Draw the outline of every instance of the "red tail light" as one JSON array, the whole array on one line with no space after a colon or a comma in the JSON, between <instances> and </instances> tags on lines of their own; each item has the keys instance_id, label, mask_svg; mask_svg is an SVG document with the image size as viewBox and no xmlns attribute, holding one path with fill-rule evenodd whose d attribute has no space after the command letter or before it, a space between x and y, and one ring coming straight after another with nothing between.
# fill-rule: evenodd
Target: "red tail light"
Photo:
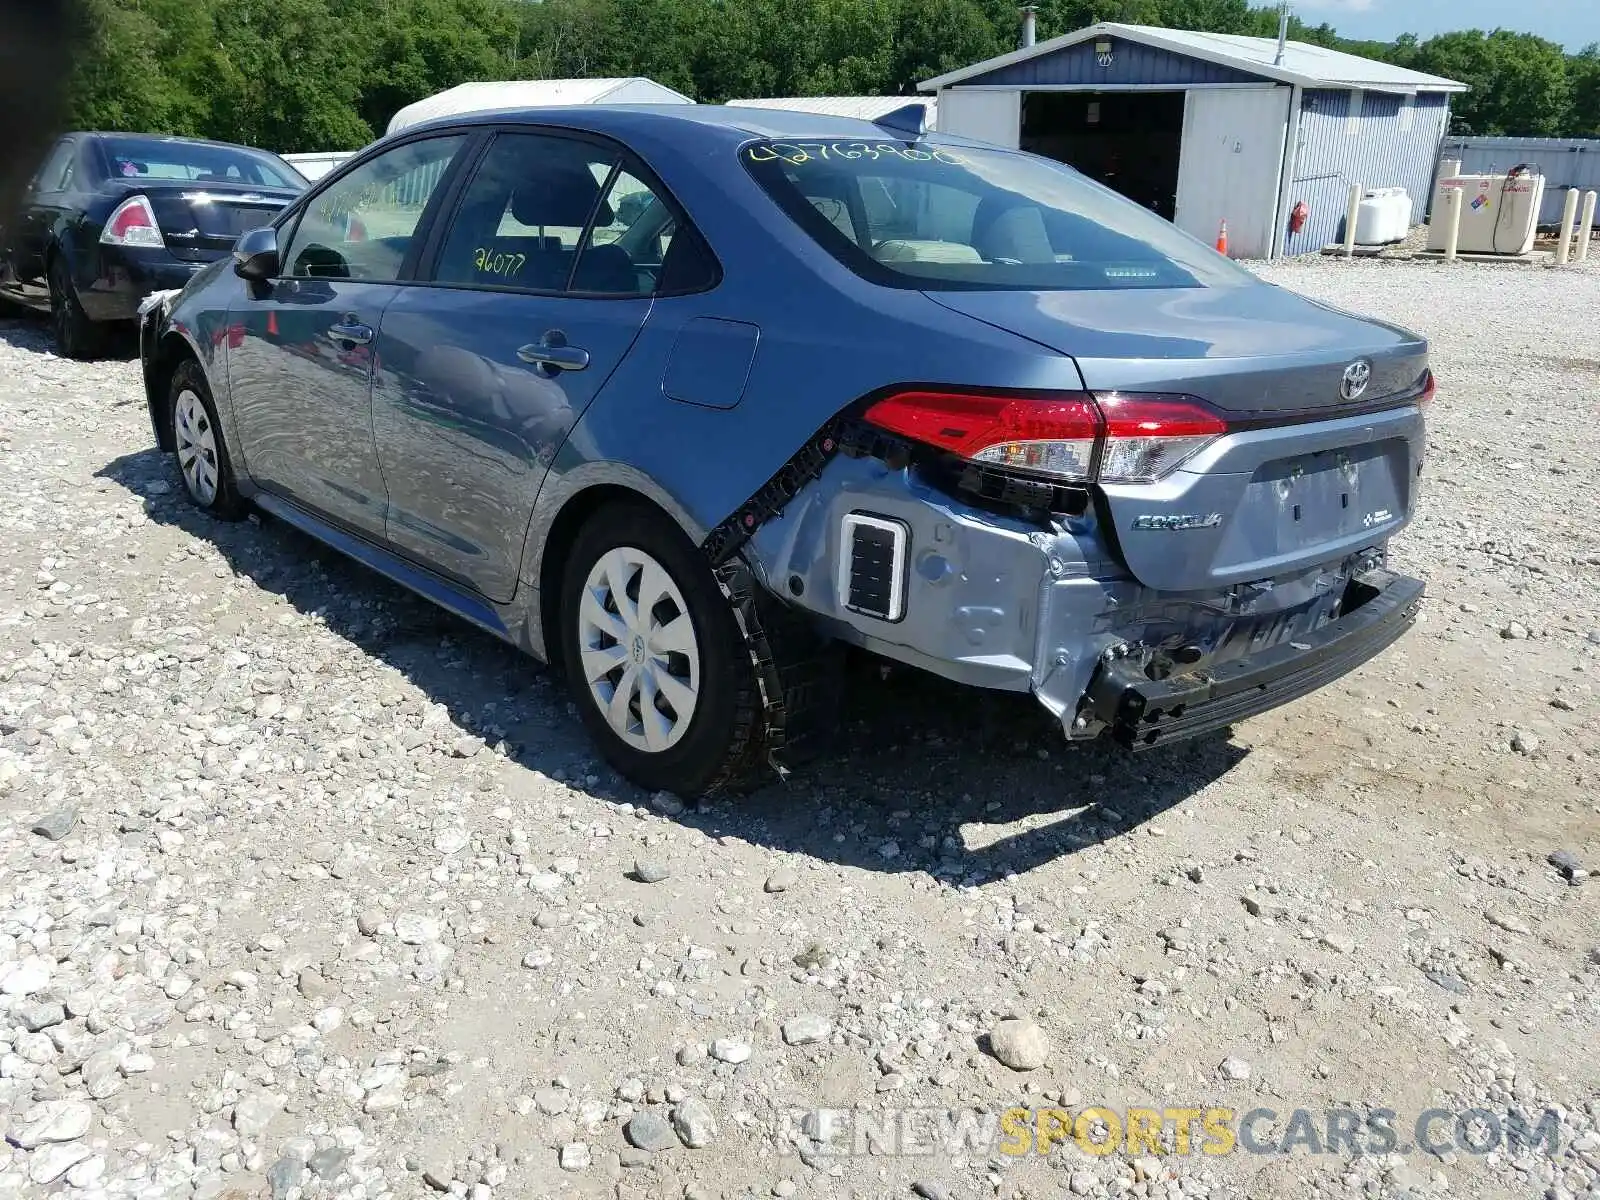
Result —
<instances>
[{"instance_id":1,"label":"red tail light","mask_svg":"<svg viewBox=\"0 0 1600 1200\"><path fill-rule=\"evenodd\" d=\"M133 195L117 207L106 222L100 240L103 244L160 247L164 245L164 239L148 199L142 195Z\"/></svg>"},{"instance_id":2,"label":"red tail light","mask_svg":"<svg viewBox=\"0 0 1600 1200\"><path fill-rule=\"evenodd\" d=\"M974 461L1043 473L1057 478L1084 481L1091 477L1094 449L1101 428L1099 414L1090 395L1075 393L1017 396L935 391L908 391L890 395L874 404L865 418L882 429Z\"/></svg>"},{"instance_id":3,"label":"red tail light","mask_svg":"<svg viewBox=\"0 0 1600 1200\"><path fill-rule=\"evenodd\" d=\"M1065 482L1149 482L1162 478L1226 431L1226 423L1208 407L1189 397L1074 393L1013 395L917 390L894 393L872 405L865 420L882 429L1003 471L1014 471Z\"/></svg>"},{"instance_id":4,"label":"red tail light","mask_svg":"<svg viewBox=\"0 0 1600 1200\"><path fill-rule=\"evenodd\" d=\"M1428 369L1425 374L1423 390L1418 399L1419 406L1425 410L1434 400L1437 392L1437 383L1436 378L1432 370Z\"/></svg>"}]
</instances>

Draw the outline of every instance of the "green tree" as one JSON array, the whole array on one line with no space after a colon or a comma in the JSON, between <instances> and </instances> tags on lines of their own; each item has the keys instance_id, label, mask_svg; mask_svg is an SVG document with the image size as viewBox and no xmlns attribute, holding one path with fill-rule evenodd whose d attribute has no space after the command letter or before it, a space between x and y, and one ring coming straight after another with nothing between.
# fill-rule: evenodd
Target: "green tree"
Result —
<instances>
[{"instance_id":1,"label":"green tree","mask_svg":"<svg viewBox=\"0 0 1600 1200\"><path fill-rule=\"evenodd\" d=\"M892 45L888 90L898 94L914 94L921 82L1015 48L1015 38L1007 39L974 0L900 0Z\"/></svg>"},{"instance_id":2,"label":"green tree","mask_svg":"<svg viewBox=\"0 0 1600 1200\"><path fill-rule=\"evenodd\" d=\"M1566 128L1571 106L1571 90L1565 53L1560 46L1533 35L1500 30L1487 34L1475 30L1440 35L1420 44L1406 66L1470 84L1470 91L1456 98L1453 106L1459 125L1467 132L1483 135L1559 136Z\"/></svg>"},{"instance_id":3,"label":"green tree","mask_svg":"<svg viewBox=\"0 0 1600 1200\"><path fill-rule=\"evenodd\" d=\"M498 0L364 0L350 17L361 27L376 31L361 69L358 112L367 127L381 132L396 111L408 104L463 82L506 78L514 72L520 29L514 12Z\"/></svg>"},{"instance_id":4,"label":"green tree","mask_svg":"<svg viewBox=\"0 0 1600 1200\"><path fill-rule=\"evenodd\" d=\"M1568 70L1571 86L1571 115L1566 132L1573 136L1600 137L1600 44L1593 44L1569 59Z\"/></svg>"},{"instance_id":5,"label":"green tree","mask_svg":"<svg viewBox=\"0 0 1600 1200\"><path fill-rule=\"evenodd\" d=\"M71 123L78 128L114 130L168 130L176 107L174 91L161 68L162 27L151 16L112 0L87 0L81 10L83 33L71 89Z\"/></svg>"}]
</instances>

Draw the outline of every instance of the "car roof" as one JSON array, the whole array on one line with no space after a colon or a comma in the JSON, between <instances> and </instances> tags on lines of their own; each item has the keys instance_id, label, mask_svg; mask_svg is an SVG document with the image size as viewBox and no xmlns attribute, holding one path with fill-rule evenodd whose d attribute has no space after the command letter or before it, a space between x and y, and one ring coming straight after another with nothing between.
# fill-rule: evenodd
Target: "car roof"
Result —
<instances>
[{"instance_id":1,"label":"car roof","mask_svg":"<svg viewBox=\"0 0 1600 1200\"><path fill-rule=\"evenodd\" d=\"M442 116L397 132L396 136L406 136L422 129L485 124L554 125L622 136L632 133L670 133L673 129L768 138L798 137L850 140L904 135L864 119L792 110L693 104L638 104L494 109ZM907 105L919 103L915 98L907 98Z\"/></svg>"}]
</instances>

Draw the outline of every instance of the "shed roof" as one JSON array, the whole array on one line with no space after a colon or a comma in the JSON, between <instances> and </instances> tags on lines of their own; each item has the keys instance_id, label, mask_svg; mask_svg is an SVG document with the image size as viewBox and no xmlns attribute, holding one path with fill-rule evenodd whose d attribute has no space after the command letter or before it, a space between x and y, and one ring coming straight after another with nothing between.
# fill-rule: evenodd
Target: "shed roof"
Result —
<instances>
[{"instance_id":1,"label":"shed roof","mask_svg":"<svg viewBox=\"0 0 1600 1200\"><path fill-rule=\"evenodd\" d=\"M922 103L926 107L929 127L934 125L937 101L934 96L814 96L806 97L753 98L726 101L729 106L797 111L827 115L853 117L871 121L912 103Z\"/></svg>"},{"instance_id":2,"label":"shed roof","mask_svg":"<svg viewBox=\"0 0 1600 1200\"><path fill-rule=\"evenodd\" d=\"M693 104L691 98L644 77L553 79L471 82L462 84L403 107L391 119L386 131L391 134L430 119L472 112L533 107L553 107L608 103L644 103Z\"/></svg>"},{"instance_id":3,"label":"shed roof","mask_svg":"<svg viewBox=\"0 0 1600 1200\"><path fill-rule=\"evenodd\" d=\"M1230 67L1264 78L1310 88L1360 89L1401 94L1424 92L1464 92L1469 86L1459 82L1306 43L1288 41L1282 63L1277 63L1278 39L1188 31L1112 22L1103 22L927 80L918 86L929 91L970 82L990 72L1100 38L1119 38Z\"/></svg>"}]
</instances>

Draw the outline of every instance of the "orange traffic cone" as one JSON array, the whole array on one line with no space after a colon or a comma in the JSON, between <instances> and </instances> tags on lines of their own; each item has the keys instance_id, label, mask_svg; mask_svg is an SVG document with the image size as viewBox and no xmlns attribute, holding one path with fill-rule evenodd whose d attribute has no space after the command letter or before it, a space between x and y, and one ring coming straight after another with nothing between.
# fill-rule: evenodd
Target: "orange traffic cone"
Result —
<instances>
[{"instance_id":1,"label":"orange traffic cone","mask_svg":"<svg viewBox=\"0 0 1600 1200\"><path fill-rule=\"evenodd\" d=\"M1220 224L1217 238L1215 246L1216 251L1225 256L1229 254L1229 246L1227 222L1224 218Z\"/></svg>"}]
</instances>

